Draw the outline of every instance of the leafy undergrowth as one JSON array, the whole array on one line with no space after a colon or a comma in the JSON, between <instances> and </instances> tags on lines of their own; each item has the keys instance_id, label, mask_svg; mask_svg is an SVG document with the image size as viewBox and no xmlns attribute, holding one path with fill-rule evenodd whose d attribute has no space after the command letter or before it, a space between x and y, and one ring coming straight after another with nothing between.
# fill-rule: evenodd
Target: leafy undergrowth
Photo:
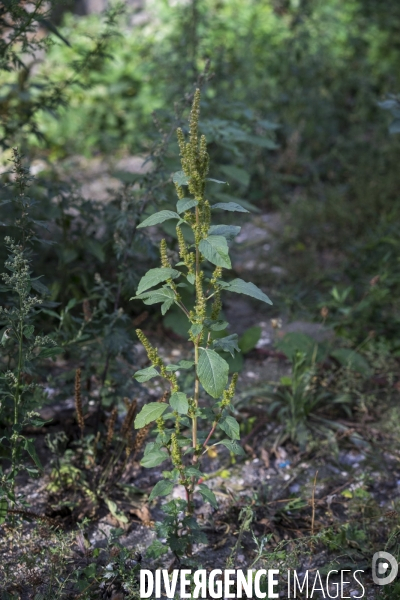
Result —
<instances>
[{"instance_id":1,"label":"leafy undergrowth","mask_svg":"<svg viewBox=\"0 0 400 600\"><path fill-rule=\"evenodd\" d=\"M112 441L106 439L107 429L94 441L95 411L89 404L82 435L74 401L54 402L42 410L42 417L53 419L39 428L31 427L26 433L35 437L35 445L45 468L39 479L20 475L15 492L23 495L27 509L9 514L1 529L1 598L139 598L137 580L139 567L152 568L163 566L178 568L190 564L205 568L294 568L298 571L317 569L322 573L335 569L365 570L364 583L369 598L379 597L370 577L371 558L374 552L385 549L397 556L400 519L398 423L398 386L393 374L397 361L382 363L378 372L364 376L348 371L334 378L334 369L321 364L316 375L319 387L341 393L344 384L354 396L347 415L329 402L319 407L307 422L312 432L305 446L288 435L286 420L281 418L272 393L287 388L281 381L293 377L293 366L280 351L270 350L269 354L255 349L245 359L245 369L239 379L236 417L240 424L245 456L235 456L220 444L209 448L204 467L206 481L217 497L218 508L207 506L195 495L195 512L209 543L195 545L193 557L179 562L170 551L157 560L146 554L146 549L155 538L153 524L163 516L160 509L172 496L156 502L148 500L151 489L161 477L162 466L146 470L141 465L142 449L134 449L126 461L113 465L107 476L109 483L104 485L107 457L121 449L121 430L129 410L115 422ZM168 363L185 357L189 347L177 339L171 344L171 332L165 331L160 353ZM160 388L149 383L142 386L137 402L160 396ZM177 487L172 497L179 500L181 490Z\"/></svg>"}]
</instances>

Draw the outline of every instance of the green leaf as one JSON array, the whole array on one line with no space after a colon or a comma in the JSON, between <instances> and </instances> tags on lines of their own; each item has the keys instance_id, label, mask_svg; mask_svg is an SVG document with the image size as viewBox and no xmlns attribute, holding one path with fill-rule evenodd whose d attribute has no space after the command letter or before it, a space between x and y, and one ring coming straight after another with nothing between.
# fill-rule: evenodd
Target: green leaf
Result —
<instances>
[{"instance_id":1,"label":"green leaf","mask_svg":"<svg viewBox=\"0 0 400 600\"><path fill-rule=\"evenodd\" d=\"M61 318L59 314L54 311L49 309L44 308L40 310L42 311L41 312L48 315L58 319L59 320L61 320Z\"/></svg>"},{"instance_id":2,"label":"green leaf","mask_svg":"<svg viewBox=\"0 0 400 600\"><path fill-rule=\"evenodd\" d=\"M345 348L339 348L330 353L337 360L338 360L340 364L365 376L369 376L371 373L371 369L368 363L363 356L353 350Z\"/></svg>"},{"instance_id":3,"label":"green leaf","mask_svg":"<svg viewBox=\"0 0 400 600\"><path fill-rule=\"evenodd\" d=\"M137 299L141 299L145 305L150 305L162 302L161 311L164 316L175 301L175 294L171 288L163 287L162 288L141 294L130 299L130 300Z\"/></svg>"},{"instance_id":4,"label":"green leaf","mask_svg":"<svg viewBox=\"0 0 400 600\"><path fill-rule=\"evenodd\" d=\"M166 544L161 542L160 540L156 539L148 547L146 551L146 558L152 559L156 559L170 551Z\"/></svg>"},{"instance_id":5,"label":"green leaf","mask_svg":"<svg viewBox=\"0 0 400 600\"><path fill-rule=\"evenodd\" d=\"M230 416L226 417L217 424L231 439L238 440L240 439L240 431L239 424L234 417Z\"/></svg>"},{"instance_id":6,"label":"green leaf","mask_svg":"<svg viewBox=\"0 0 400 600\"><path fill-rule=\"evenodd\" d=\"M268 297L268 296L261 291L257 286L250 282L245 282L244 280L237 278L227 284L223 284L223 289L231 292L243 294L247 295L271 305L272 305L272 301Z\"/></svg>"},{"instance_id":7,"label":"green leaf","mask_svg":"<svg viewBox=\"0 0 400 600\"><path fill-rule=\"evenodd\" d=\"M180 214L198 205L198 201L194 199L188 198L183 198L177 202L177 212Z\"/></svg>"},{"instance_id":8,"label":"green leaf","mask_svg":"<svg viewBox=\"0 0 400 600\"><path fill-rule=\"evenodd\" d=\"M242 335L239 340L239 345L240 349L244 354L255 348L261 336L262 330L260 326L254 326L247 329Z\"/></svg>"},{"instance_id":9,"label":"green leaf","mask_svg":"<svg viewBox=\"0 0 400 600\"><path fill-rule=\"evenodd\" d=\"M60 354L64 352L64 349L59 347L52 347L48 348L43 348L40 352L38 356L41 358L48 358Z\"/></svg>"},{"instance_id":10,"label":"green leaf","mask_svg":"<svg viewBox=\"0 0 400 600\"><path fill-rule=\"evenodd\" d=\"M174 219L180 219L179 215L175 212L168 210L162 210L152 215L139 224L136 228L140 228L152 226L162 223L167 220Z\"/></svg>"},{"instance_id":11,"label":"green leaf","mask_svg":"<svg viewBox=\"0 0 400 600\"><path fill-rule=\"evenodd\" d=\"M125 514L118 510L117 505L115 502L106 496L102 496L110 512L120 523L124 523L124 524L128 523L128 519Z\"/></svg>"},{"instance_id":12,"label":"green leaf","mask_svg":"<svg viewBox=\"0 0 400 600\"><path fill-rule=\"evenodd\" d=\"M27 339L31 339L33 335L34 331L34 325L28 325L23 328L23 333Z\"/></svg>"},{"instance_id":13,"label":"green leaf","mask_svg":"<svg viewBox=\"0 0 400 600\"><path fill-rule=\"evenodd\" d=\"M188 185L189 181L189 179L182 170L174 173L172 178L173 182L179 185L179 186Z\"/></svg>"},{"instance_id":14,"label":"green leaf","mask_svg":"<svg viewBox=\"0 0 400 600\"><path fill-rule=\"evenodd\" d=\"M276 348L280 350L291 360L293 360L297 352L301 352L306 356L307 362L311 363L315 360L316 363L324 360L328 354L328 345L325 343L318 344L315 339L310 336L300 332L288 332L283 338L278 340L275 344Z\"/></svg>"},{"instance_id":15,"label":"green leaf","mask_svg":"<svg viewBox=\"0 0 400 600\"><path fill-rule=\"evenodd\" d=\"M158 268L150 269L141 279L137 291L137 295L139 295L150 288L155 286L162 282L163 282L170 278L175 279L180 276L180 272L174 269L161 267L162 268Z\"/></svg>"},{"instance_id":16,"label":"green leaf","mask_svg":"<svg viewBox=\"0 0 400 600\"><path fill-rule=\"evenodd\" d=\"M155 377L160 375L158 371L152 366L149 367L138 371L132 376L134 377L137 381L142 383L150 380Z\"/></svg>"},{"instance_id":17,"label":"green leaf","mask_svg":"<svg viewBox=\"0 0 400 600\"><path fill-rule=\"evenodd\" d=\"M227 243L226 238L222 236L209 236L201 241L198 248L205 258L214 265L230 269L231 267L231 262L228 254L229 250Z\"/></svg>"},{"instance_id":18,"label":"green leaf","mask_svg":"<svg viewBox=\"0 0 400 600\"><path fill-rule=\"evenodd\" d=\"M224 203L225 202L221 203L217 203L217 204L211 206L212 209L219 209L228 211L233 212L239 212L248 213L249 211L238 204L234 202L230 202Z\"/></svg>"},{"instance_id":19,"label":"green leaf","mask_svg":"<svg viewBox=\"0 0 400 600\"><path fill-rule=\"evenodd\" d=\"M212 331L221 331L227 328L228 324L228 322L223 320L214 320L206 318L204 321L205 326Z\"/></svg>"},{"instance_id":20,"label":"green leaf","mask_svg":"<svg viewBox=\"0 0 400 600\"><path fill-rule=\"evenodd\" d=\"M223 440L213 445L223 444L226 448L232 452L237 455L245 455L245 453L243 449L236 441L230 440Z\"/></svg>"},{"instance_id":21,"label":"green leaf","mask_svg":"<svg viewBox=\"0 0 400 600\"><path fill-rule=\"evenodd\" d=\"M189 369L194 365L193 361L182 360L177 364L171 364L166 367L167 372L168 371L177 371L182 369L187 370L185 369Z\"/></svg>"},{"instance_id":22,"label":"green leaf","mask_svg":"<svg viewBox=\"0 0 400 600\"><path fill-rule=\"evenodd\" d=\"M31 285L33 289L43 296L50 296L51 292L49 288L45 285L39 281L35 280L31 280Z\"/></svg>"},{"instance_id":23,"label":"green leaf","mask_svg":"<svg viewBox=\"0 0 400 600\"><path fill-rule=\"evenodd\" d=\"M94 239L89 238L85 242L85 249L102 263L105 261L105 253L103 247L101 243Z\"/></svg>"},{"instance_id":24,"label":"green leaf","mask_svg":"<svg viewBox=\"0 0 400 600\"><path fill-rule=\"evenodd\" d=\"M72 47L69 41L64 37L53 23L48 19L42 16L35 16L33 20L35 20L41 24L48 30L53 33L68 46Z\"/></svg>"},{"instance_id":25,"label":"green leaf","mask_svg":"<svg viewBox=\"0 0 400 600\"><path fill-rule=\"evenodd\" d=\"M143 467L148 468L152 468L158 466L168 458L168 454L158 449L150 452L144 455L140 463Z\"/></svg>"},{"instance_id":26,"label":"green leaf","mask_svg":"<svg viewBox=\"0 0 400 600\"><path fill-rule=\"evenodd\" d=\"M187 414L189 407L188 400L186 394L180 392L176 392L171 395L169 402L172 408L176 411L182 414Z\"/></svg>"},{"instance_id":27,"label":"green leaf","mask_svg":"<svg viewBox=\"0 0 400 600\"><path fill-rule=\"evenodd\" d=\"M29 454L33 460L35 464L39 470L43 471L43 467L38 457L35 449L34 442L32 439L25 439L24 442L24 448Z\"/></svg>"},{"instance_id":28,"label":"green leaf","mask_svg":"<svg viewBox=\"0 0 400 600\"><path fill-rule=\"evenodd\" d=\"M65 309L65 313L67 313L73 308L74 308L77 303L77 299L75 298L73 298L69 300Z\"/></svg>"},{"instance_id":29,"label":"green leaf","mask_svg":"<svg viewBox=\"0 0 400 600\"><path fill-rule=\"evenodd\" d=\"M195 281L195 275L194 273L190 273L187 275L187 279L190 284L194 285Z\"/></svg>"},{"instance_id":30,"label":"green leaf","mask_svg":"<svg viewBox=\"0 0 400 600\"><path fill-rule=\"evenodd\" d=\"M238 346L238 334L232 334L222 338L217 339L213 341L213 347L216 349L221 349L222 351L229 352L234 357L234 351L240 352L240 348Z\"/></svg>"},{"instance_id":31,"label":"green leaf","mask_svg":"<svg viewBox=\"0 0 400 600\"><path fill-rule=\"evenodd\" d=\"M207 485L203 484L200 484L198 490L202 496L204 500L208 501L214 508L218 508L218 504L216 498L214 494Z\"/></svg>"},{"instance_id":32,"label":"green leaf","mask_svg":"<svg viewBox=\"0 0 400 600\"><path fill-rule=\"evenodd\" d=\"M158 481L152 490L150 495L149 497L149 501L150 501L157 497L165 496L171 493L172 489L173 491L174 484L173 482L166 480L160 480L162 481Z\"/></svg>"},{"instance_id":33,"label":"green leaf","mask_svg":"<svg viewBox=\"0 0 400 600\"><path fill-rule=\"evenodd\" d=\"M185 468L185 475L189 477L195 477L199 479L203 477L203 475L199 470L192 466L188 466L190 467Z\"/></svg>"},{"instance_id":34,"label":"green leaf","mask_svg":"<svg viewBox=\"0 0 400 600\"><path fill-rule=\"evenodd\" d=\"M156 402L152 402L145 405L135 419L134 425L135 429L140 429L149 423L157 419L164 413L168 406L167 404L163 403Z\"/></svg>"},{"instance_id":35,"label":"green leaf","mask_svg":"<svg viewBox=\"0 0 400 600\"><path fill-rule=\"evenodd\" d=\"M224 165L219 167L225 175L237 182L245 187L248 187L250 180L250 176L247 171L241 168L237 167L233 165Z\"/></svg>"},{"instance_id":36,"label":"green leaf","mask_svg":"<svg viewBox=\"0 0 400 600\"><path fill-rule=\"evenodd\" d=\"M222 192L219 192L213 195L220 201L223 202L232 202L240 204L244 208L248 209L251 212L261 213L260 209L253 204L249 202L243 198L238 198L237 196L233 196Z\"/></svg>"},{"instance_id":37,"label":"green leaf","mask_svg":"<svg viewBox=\"0 0 400 600\"><path fill-rule=\"evenodd\" d=\"M201 332L203 328L204 327L200 324L194 323L196 324L192 324L190 331L194 336L198 336Z\"/></svg>"},{"instance_id":38,"label":"green leaf","mask_svg":"<svg viewBox=\"0 0 400 600\"><path fill-rule=\"evenodd\" d=\"M7 514L8 504L6 499L5 498L1 498L0 501L0 524L3 524L5 521Z\"/></svg>"},{"instance_id":39,"label":"green leaf","mask_svg":"<svg viewBox=\"0 0 400 600\"><path fill-rule=\"evenodd\" d=\"M220 224L222 225L214 225L210 227L208 233L209 235L222 236L226 238L228 242L232 241L241 231L241 226L226 225Z\"/></svg>"},{"instance_id":40,"label":"green leaf","mask_svg":"<svg viewBox=\"0 0 400 600\"><path fill-rule=\"evenodd\" d=\"M201 348L197 369L197 374L202 385L207 393L211 395L212 397L217 398L221 395L227 384L229 367L227 363L218 353L213 350Z\"/></svg>"}]
</instances>

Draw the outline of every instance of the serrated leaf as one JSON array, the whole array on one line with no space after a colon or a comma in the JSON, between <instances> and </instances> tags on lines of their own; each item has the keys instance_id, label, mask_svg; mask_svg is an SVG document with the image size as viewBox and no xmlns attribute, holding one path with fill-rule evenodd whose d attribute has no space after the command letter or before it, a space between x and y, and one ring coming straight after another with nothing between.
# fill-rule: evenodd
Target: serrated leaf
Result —
<instances>
[{"instance_id":1,"label":"serrated leaf","mask_svg":"<svg viewBox=\"0 0 400 600\"><path fill-rule=\"evenodd\" d=\"M144 292L150 288L155 286L171 278L175 279L180 276L180 272L172 268L166 268L163 267L159 268L150 269L141 279L137 291L137 296L141 295Z\"/></svg>"},{"instance_id":2,"label":"serrated leaf","mask_svg":"<svg viewBox=\"0 0 400 600\"><path fill-rule=\"evenodd\" d=\"M186 394L179 392L174 392L170 398L169 403L174 410L181 414L187 414L189 407L188 400Z\"/></svg>"},{"instance_id":3,"label":"serrated leaf","mask_svg":"<svg viewBox=\"0 0 400 600\"><path fill-rule=\"evenodd\" d=\"M145 405L135 419L134 425L135 429L140 429L149 423L157 419L164 413L168 406L167 404L156 402L152 402Z\"/></svg>"},{"instance_id":4,"label":"serrated leaf","mask_svg":"<svg viewBox=\"0 0 400 600\"><path fill-rule=\"evenodd\" d=\"M218 508L218 504L216 498L214 494L207 485L203 484L198 485L198 490L202 496L204 500L208 501L214 508Z\"/></svg>"},{"instance_id":5,"label":"serrated leaf","mask_svg":"<svg viewBox=\"0 0 400 600\"><path fill-rule=\"evenodd\" d=\"M210 262L214 265L230 269L231 267L231 262L229 256L229 250L226 239L225 237L212 235L202 240L199 245L199 249L202 255Z\"/></svg>"},{"instance_id":6,"label":"serrated leaf","mask_svg":"<svg viewBox=\"0 0 400 600\"><path fill-rule=\"evenodd\" d=\"M211 395L212 397L217 398L221 395L227 384L228 380L228 374L229 368L228 364L218 353L213 350L201 348L197 368L197 374L202 385L207 393Z\"/></svg>"},{"instance_id":7,"label":"serrated leaf","mask_svg":"<svg viewBox=\"0 0 400 600\"><path fill-rule=\"evenodd\" d=\"M208 233L209 235L222 236L226 238L228 242L232 241L241 231L241 226L226 225L220 224L222 225L214 225L210 227Z\"/></svg>"},{"instance_id":8,"label":"serrated leaf","mask_svg":"<svg viewBox=\"0 0 400 600\"><path fill-rule=\"evenodd\" d=\"M219 209L228 211L233 212L238 212L249 213L249 211L238 204L234 202L226 202L228 203L222 202L224 203L218 203L214 205L211 206L212 209Z\"/></svg>"},{"instance_id":9,"label":"serrated leaf","mask_svg":"<svg viewBox=\"0 0 400 600\"><path fill-rule=\"evenodd\" d=\"M238 334L232 334L222 338L217 339L213 341L213 347L216 349L220 349L225 352L229 352L234 358L234 351L240 352L240 349L238 345Z\"/></svg>"},{"instance_id":10,"label":"serrated leaf","mask_svg":"<svg viewBox=\"0 0 400 600\"><path fill-rule=\"evenodd\" d=\"M173 182L179 185L179 186L188 185L189 181L189 179L182 170L174 173L172 178Z\"/></svg>"},{"instance_id":11,"label":"serrated leaf","mask_svg":"<svg viewBox=\"0 0 400 600\"><path fill-rule=\"evenodd\" d=\"M160 450L155 450L144 455L140 463L143 467L148 468L152 468L158 466L163 462L169 457L167 453L163 452Z\"/></svg>"},{"instance_id":12,"label":"serrated leaf","mask_svg":"<svg viewBox=\"0 0 400 600\"><path fill-rule=\"evenodd\" d=\"M219 422L218 425L231 439L238 440L240 439L240 429L239 424L234 417L229 415Z\"/></svg>"},{"instance_id":13,"label":"serrated leaf","mask_svg":"<svg viewBox=\"0 0 400 600\"><path fill-rule=\"evenodd\" d=\"M254 284L250 282L246 282L243 280L238 278L224 285L223 288L224 289L231 292L247 295L254 298L262 301L268 304L272 305L272 302L265 293L264 293Z\"/></svg>"},{"instance_id":14,"label":"serrated leaf","mask_svg":"<svg viewBox=\"0 0 400 600\"><path fill-rule=\"evenodd\" d=\"M149 367L138 371L132 376L134 377L137 381L141 383L146 382L157 376L159 376L159 372L152 366Z\"/></svg>"},{"instance_id":15,"label":"serrated leaf","mask_svg":"<svg viewBox=\"0 0 400 600\"><path fill-rule=\"evenodd\" d=\"M198 201L194 199L188 198L183 198L177 202L177 212L180 214L198 205Z\"/></svg>"},{"instance_id":16,"label":"serrated leaf","mask_svg":"<svg viewBox=\"0 0 400 600\"><path fill-rule=\"evenodd\" d=\"M162 480L158 482L157 482L153 489L152 489L151 493L149 497L149 501L150 501L157 497L165 496L171 493L172 489L173 491L174 484L173 482L166 480Z\"/></svg>"},{"instance_id":17,"label":"serrated leaf","mask_svg":"<svg viewBox=\"0 0 400 600\"><path fill-rule=\"evenodd\" d=\"M152 226L159 224L171 219L179 219L180 217L176 212L168 210L162 210L152 215L146 219L137 226L138 230L140 228Z\"/></svg>"},{"instance_id":18,"label":"serrated leaf","mask_svg":"<svg viewBox=\"0 0 400 600\"><path fill-rule=\"evenodd\" d=\"M338 360L340 364L363 375L368 376L372 373L369 365L362 355L350 349L344 348L339 348L330 353L337 360Z\"/></svg>"},{"instance_id":19,"label":"serrated leaf","mask_svg":"<svg viewBox=\"0 0 400 600\"><path fill-rule=\"evenodd\" d=\"M43 471L43 467L37 455L33 440L31 439L25 439L24 442L24 448L29 454L40 471Z\"/></svg>"},{"instance_id":20,"label":"serrated leaf","mask_svg":"<svg viewBox=\"0 0 400 600\"><path fill-rule=\"evenodd\" d=\"M229 450L235 454L238 455L245 455L245 453L243 449L236 441L230 440L223 440L217 444L223 444L228 450Z\"/></svg>"}]
</instances>

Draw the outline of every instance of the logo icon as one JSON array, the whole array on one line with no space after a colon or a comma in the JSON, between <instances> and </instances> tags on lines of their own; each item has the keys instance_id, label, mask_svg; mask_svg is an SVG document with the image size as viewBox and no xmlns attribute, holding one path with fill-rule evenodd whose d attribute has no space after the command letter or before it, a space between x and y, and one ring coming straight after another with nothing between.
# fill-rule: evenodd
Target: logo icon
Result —
<instances>
[{"instance_id":1,"label":"logo icon","mask_svg":"<svg viewBox=\"0 0 400 600\"><path fill-rule=\"evenodd\" d=\"M380 551L373 555L372 566L372 575L374 583L381 586L386 585L392 583L396 579L398 572L398 565L397 561L394 556L389 553L384 551ZM389 567L391 568L388 575L384 576L388 571Z\"/></svg>"}]
</instances>

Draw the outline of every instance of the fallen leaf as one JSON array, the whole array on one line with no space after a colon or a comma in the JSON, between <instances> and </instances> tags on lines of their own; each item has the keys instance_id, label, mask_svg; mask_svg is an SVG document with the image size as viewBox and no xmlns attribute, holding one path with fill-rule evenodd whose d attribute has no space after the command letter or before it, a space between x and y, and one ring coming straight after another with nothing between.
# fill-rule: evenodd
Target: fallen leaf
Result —
<instances>
[{"instance_id":1,"label":"fallen leaf","mask_svg":"<svg viewBox=\"0 0 400 600\"><path fill-rule=\"evenodd\" d=\"M129 509L129 513L138 517L145 525L149 525L152 521L152 517L147 505L144 504L138 507L133 507Z\"/></svg>"},{"instance_id":2,"label":"fallen leaf","mask_svg":"<svg viewBox=\"0 0 400 600\"><path fill-rule=\"evenodd\" d=\"M264 464L266 468L269 468L270 466L269 454L267 450L263 448L261 448L261 450L260 457Z\"/></svg>"}]
</instances>

